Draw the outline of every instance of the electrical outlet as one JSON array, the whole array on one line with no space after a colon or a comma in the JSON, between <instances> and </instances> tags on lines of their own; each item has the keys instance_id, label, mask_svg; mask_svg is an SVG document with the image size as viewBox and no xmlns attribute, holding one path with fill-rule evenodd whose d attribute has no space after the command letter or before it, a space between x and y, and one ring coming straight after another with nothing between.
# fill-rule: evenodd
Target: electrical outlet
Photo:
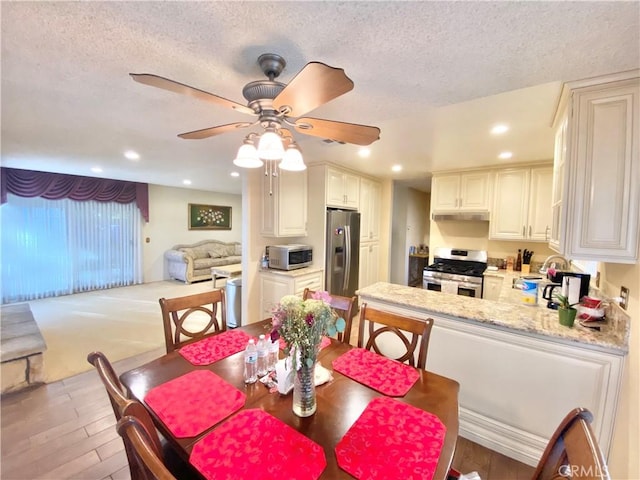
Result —
<instances>
[{"instance_id":1,"label":"electrical outlet","mask_svg":"<svg viewBox=\"0 0 640 480\"><path fill-rule=\"evenodd\" d=\"M629 296L629 290L626 286L621 286L620 295L621 298L620 307L625 310L627 309L628 302Z\"/></svg>"}]
</instances>

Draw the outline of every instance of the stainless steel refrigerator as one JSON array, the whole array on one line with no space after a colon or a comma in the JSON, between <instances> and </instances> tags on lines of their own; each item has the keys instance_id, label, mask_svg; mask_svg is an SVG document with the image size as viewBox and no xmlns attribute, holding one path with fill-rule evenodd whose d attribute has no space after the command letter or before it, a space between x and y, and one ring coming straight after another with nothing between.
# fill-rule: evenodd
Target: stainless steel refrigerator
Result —
<instances>
[{"instance_id":1,"label":"stainless steel refrigerator","mask_svg":"<svg viewBox=\"0 0 640 480\"><path fill-rule=\"evenodd\" d=\"M358 212L327 209L326 253L325 282L326 289L329 293L349 297L353 296L358 287L359 265L360 214Z\"/></svg>"}]
</instances>

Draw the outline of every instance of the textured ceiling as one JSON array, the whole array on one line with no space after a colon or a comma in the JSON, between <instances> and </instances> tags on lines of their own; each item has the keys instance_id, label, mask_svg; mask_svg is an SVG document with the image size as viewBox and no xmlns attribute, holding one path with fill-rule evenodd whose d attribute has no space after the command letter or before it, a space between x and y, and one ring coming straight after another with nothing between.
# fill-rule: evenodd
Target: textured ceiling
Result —
<instances>
[{"instance_id":1,"label":"textured ceiling","mask_svg":"<svg viewBox=\"0 0 640 480\"><path fill-rule=\"evenodd\" d=\"M104 176L180 187L184 178L192 179L192 188L239 193L242 180L231 178L232 161L247 129L204 140L181 140L176 134L252 118L208 103L132 82L128 73L154 73L243 103L242 88L247 82L264 78L255 61L261 53L272 52L284 56L288 65L279 80L287 83L309 60L343 68L355 84L354 90L315 110L310 116L378 126L383 130L368 159L358 158L356 146L324 143L321 139L295 134L308 163L326 160L378 176L405 179L422 186L432 170L496 163L496 153L510 148L516 161L552 158L553 142L550 121L562 82L640 67L640 2L104 2L1 2L2 50L2 166L91 175L90 167L101 166ZM511 131L497 140L486 133L495 122L509 122ZM137 163L125 159L121 152L132 148L142 155ZM403 164L403 172L391 173L391 165Z\"/></svg>"}]
</instances>

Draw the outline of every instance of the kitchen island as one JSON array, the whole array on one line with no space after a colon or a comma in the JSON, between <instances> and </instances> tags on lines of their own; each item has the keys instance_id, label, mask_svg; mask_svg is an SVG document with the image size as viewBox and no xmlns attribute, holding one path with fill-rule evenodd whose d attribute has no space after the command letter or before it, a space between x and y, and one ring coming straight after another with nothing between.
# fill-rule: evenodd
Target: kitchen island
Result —
<instances>
[{"instance_id":1,"label":"kitchen island","mask_svg":"<svg viewBox=\"0 0 640 480\"><path fill-rule=\"evenodd\" d=\"M511 457L532 465L536 464L556 427L569 410L578 406L588 408L595 415L593 427L604 454L608 456L615 418L624 360L628 348L629 322L624 316L616 317L599 332L576 325L572 328L560 326L556 312L543 307L513 303L514 295L508 291L501 292L499 302L448 294L381 282L357 291L361 301L372 307L420 318L430 317L434 319L427 360L427 370L455 379L460 383L460 431L462 436ZM510 288L511 281L505 278L503 289Z\"/></svg>"}]
</instances>

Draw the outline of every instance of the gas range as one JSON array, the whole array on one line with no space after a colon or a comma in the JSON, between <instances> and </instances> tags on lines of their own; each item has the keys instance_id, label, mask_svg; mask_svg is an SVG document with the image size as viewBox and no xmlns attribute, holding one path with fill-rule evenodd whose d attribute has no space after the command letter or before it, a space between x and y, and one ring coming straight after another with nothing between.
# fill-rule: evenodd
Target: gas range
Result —
<instances>
[{"instance_id":1,"label":"gas range","mask_svg":"<svg viewBox=\"0 0 640 480\"><path fill-rule=\"evenodd\" d=\"M434 263L425 268L423 274L423 288L438 291L448 291L452 294L451 288L457 288L457 294L475 297L480 297L482 293L483 274L487 266L487 252L474 250L442 248L436 248L434 252Z\"/></svg>"}]
</instances>

